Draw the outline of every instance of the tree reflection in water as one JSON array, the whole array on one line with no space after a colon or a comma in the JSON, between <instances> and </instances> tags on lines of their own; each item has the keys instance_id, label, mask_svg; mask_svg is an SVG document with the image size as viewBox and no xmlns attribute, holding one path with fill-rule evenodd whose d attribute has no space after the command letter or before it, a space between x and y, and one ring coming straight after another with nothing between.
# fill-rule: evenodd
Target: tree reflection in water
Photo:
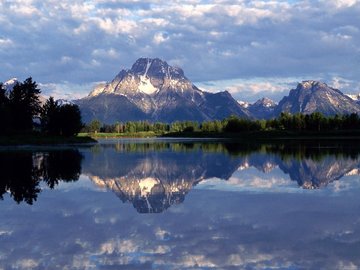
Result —
<instances>
[{"instance_id":1,"label":"tree reflection in water","mask_svg":"<svg viewBox=\"0 0 360 270\"><path fill-rule=\"evenodd\" d=\"M8 152L0 152L0 199L4 200L4 194L8 192L16 203L25 202L31 205L36 200L38 195L41 191L40 184L43 180L52 190L61 181L69 182L70 181L77 181L81 173L81 162L83 158L82 154L77 150L60 150L62 151L39 152L24 151Z\"/></svg>"}]
</instances>

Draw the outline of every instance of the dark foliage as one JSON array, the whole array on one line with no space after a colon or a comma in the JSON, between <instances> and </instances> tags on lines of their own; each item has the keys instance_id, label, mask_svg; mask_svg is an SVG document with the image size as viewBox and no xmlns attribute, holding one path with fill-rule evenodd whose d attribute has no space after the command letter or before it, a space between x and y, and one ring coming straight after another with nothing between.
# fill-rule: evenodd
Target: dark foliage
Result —
<instances>
[{"instance_id":1,"label":"dark foliage","mask_svg":"<svg viewBox=\"0 0 360 270\"><path fill-rule=\"evenodd\" d=\"M61 106L57 104L51 96L47 101L42 108L39 97L41 92L36 83L30 77L21 83L16 83L13 88L9 93L6 93L2 83L0 83L0 135L25 134L33 133L37 124L35 123L35 119L40 118L41 125L41 131L46 134L53 135L73 136L79 132L83 126L81 119L81 114L77 105L67 104Z\"/></svg>"},{"instance_id":2,"label":"dark foliage","mask_svg":"<svg viewBox=\"0 0 360 270\"><path fill-rule=\"evenodd\" d=\"M0 181L0 199L4 199L4 196L7 192L17 203L24 202L31 204L37 200L37 196L41 191L40 184L43 180L50 188L54 188L60 181L77 181L81 172L81 162L83 157L79 151L75 150L66 150L64 151L56 151L45 153L19 152L0 152L0 170L1 174Z\"/></svg>"},{"instance_id":3,"label":"dark foliage","mask_svg":"<svg viewBox=\"0 0 360 270\"><path fill-rule=\"evenodd\" d=\"M146 121L131 121L124 123L118 122L112 125L104 124L97 120L93 120L90 124L86 125L82 131L86 132L124 133L133 133L147 131L152 131L158 134L163 134L169 132L181 133L182 132L229 133L236 133L256 131L265 131L269 130L278 131L289 131L296 132L300 131L309 132L337 131L356 130L360 130L360 119L359 115L354 113L340 116L338 115L327 117L318 112L306 115L301 113L292 115L288 113L283 113L277 118L266 120L251 120L240 118L233 116L223 120L206 121L200 124L194 121L176 121L170 124L162 123L153 123Z\"/></svg>"},{"instance_id":4,"label":"dark foliage","mask_svg":"<svg viewBox=\"0 0 360 270\"><path fill-rule=\"evenodd\" d=\"M9 99L6 94L5 89L2 83L0 83L0 126L2 130L3 133L8 133L9 131L10 121L9 103Z\"/></svg>"},{"instance_id":5,"label":"dark foliage","mask_svg":"<svg viewBox=\"0 0 360 270\"><path fill-rule=\"evenodd\" d=\"M13 88L9 95L8 112L9 110L9 129L16 133L25 132L31 132L33 129L33 119L40 113L41 107L39 96L41 92L36 83L30 77L22 83L17 83Z\"/></svg>"},{"instance_id":6,"label":"dark foliage","mask_svg":"<svg viewBox=\"0 0 360 270\"><path fill-rule=\"evenodd\" d=\"M46 102L43 107L41 113L41 126L43 131L48 134L52 135L56 135L71 136L76 135L80 131L83 126L81 119L81 114L79 109L77 105L71 104L66 104L61 106L57 104L51 96Z\"/></svg>"}]
</instances>

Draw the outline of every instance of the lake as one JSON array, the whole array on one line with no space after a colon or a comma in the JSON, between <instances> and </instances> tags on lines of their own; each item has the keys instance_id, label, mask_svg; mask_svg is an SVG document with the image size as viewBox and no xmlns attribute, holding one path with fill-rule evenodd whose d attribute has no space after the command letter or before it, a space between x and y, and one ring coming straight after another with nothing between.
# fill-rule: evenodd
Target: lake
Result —
<instances>
[{"instance_id":1,"label":"lake","mask_svg":"<svg viewBox=\"0 0 360 270\"><path fill-rule=\"evenodd\" d=\"M265 144L244 142L174 139L102 140L97 145L78 147L34 147L0 148L0 269L274 269L357 269L360 265L360 146L357 142L320 141Z\"/></svg>"}]
</instances>

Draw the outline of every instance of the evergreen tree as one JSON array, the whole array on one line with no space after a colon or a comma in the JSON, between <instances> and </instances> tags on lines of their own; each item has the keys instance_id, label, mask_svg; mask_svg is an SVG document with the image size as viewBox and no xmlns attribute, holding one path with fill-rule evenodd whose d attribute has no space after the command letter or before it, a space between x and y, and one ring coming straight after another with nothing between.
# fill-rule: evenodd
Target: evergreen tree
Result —
<instances>
[{"instance_id":1,"label":"evergreen tree","mask_svg":"<svg viewBox=\"0 0 360 270\"><path fill-rule=\"evenodd\" d=\"M53 135L57 135L70 136L76 135L80 131L83 126L81 119L81 114L78 106L73 104L66 104L60 107L55 100L51 96L46 102L43 107L41 113L41 124L43 132Z\"/></svg>"},{"instance_id":2,"label":"evergreen tree","mask_svg":"<svg viewBox=\"0 0 360 270\"><path fill-rule=\"evenodd\" d=\"M11 127L14 131L18 132L31 131L33 127L33 118L39 114L41 109L39 98L41 91L37 86L36 82L33 82L31 76L22 83L17 83L13 88L9 96L9 107L11 118Z\"/></svg>"},{"instance_id":3,"label":"evergreen tree","mask_svg":"<svg viewBox=\"0 0 360 270\"><path fill-rule=\"evenodd\" d=\"M81 114L80 110L78 106L74 104L66 104L62 106L61 105L59 112L60 135L68 136L72 136L78 134L82 128L83 124L81 118Z\"/></svg>"},{"instance_id":4,"label":"evergreen tree","mask_svg":"<svg viewBox=\"0 0 360 270\"><path fill-rule=\"evenodd\" d=\"M43 106L41 112L40 119L41 117L41 123L42 131L48 134L53 134L53 135L61 133L60 132L60 126L59 119L60 107L55 101L53 97L50 97Z\"/></svg>"},{"instance_id":5,"label":"evergreen tree","mask_svg":"<svg viewBox=\"0 0 360 270\"><path fill-rule=\"evenodd\" d=\"M0 126L1 128L0 129L2 134L7 132L9 129L9 123L10 125L9 118L9 100L6 94L6 91L1 82L0 84Z\"/></svg>"}]
</instances>

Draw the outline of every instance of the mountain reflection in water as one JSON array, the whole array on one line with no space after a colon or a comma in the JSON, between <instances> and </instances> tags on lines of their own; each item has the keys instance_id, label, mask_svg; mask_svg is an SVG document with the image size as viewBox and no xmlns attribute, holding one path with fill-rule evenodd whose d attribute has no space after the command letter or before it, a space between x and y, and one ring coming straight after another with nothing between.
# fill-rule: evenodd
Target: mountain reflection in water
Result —
<instances>
[{"instance_id":1,"label":"mountain reflection in water","mask_svg":"<svg viewBox=\"0 0 360 270\"><path fill-rule=\"evenodd\" d=\"M187 193L196 185L204 180L213 179L229 180L235 173L254 168L264 173L270 173L275 167L304 189L313 189L325 187L332 182L338 180L347 175L358 175L360 171L359 149L351 144L328 142L273 144L220 143L212 142L165 142L161 141L149 142L119 141L115 143L100 144L90 148L44 151L0 151L0 198L4 199L4 194L8 193L17 203L24 202L31 204L36 200L41 189L41 182L53 190L61 181L69 182L78 180L81 173L89 177L97 186L111 190L119 197L122 202L131 202L139 213L158 213L162 212L174 204L178 204L183 202Z\"/></svg>"},{"instance_id":2,"label":"mountain reflection in water","mask_svg":"<svg viewBox=\"0 0 360 270\"><path fill-rule=\"evenodd\" d=\"M162 140L140 141L104 141L94 146L68 149L20 147L21 151L1 149L0 154L0 194L3 199L0 203L0 269L213 269L356 269L360 267L360 205L359 148L356 143L341 143L331 142L262 144L166 141ZM137 212L162 214L139 214Z\"/></svg>"},{"instance_id":3,"label":"mountain reflection in water","mask_svg":"<svg viewBox=\"0 0 360 270\"><path fill-rule=\"evenodd\" d=\"M183 202L187 193L196 185L204 180L215 178L227 180L237 171L245 170L253 167L262 172L267 173L271 172L273 168L278 168L292 180L297 182L299 186L305 189L314 189L324 187L346 175L359 173L360 164L359 153L357 149L346 144L330 145L324 143L260 145L229 143L166 143L162 142L150 143L140 143L118 142L120 143L97 146L85 154L85 161L83 165L83 173L88 176L96 185L112 190L123 202L131 202L139 213L160 213L172 205Z\"/></svg>"}]
</instances>

